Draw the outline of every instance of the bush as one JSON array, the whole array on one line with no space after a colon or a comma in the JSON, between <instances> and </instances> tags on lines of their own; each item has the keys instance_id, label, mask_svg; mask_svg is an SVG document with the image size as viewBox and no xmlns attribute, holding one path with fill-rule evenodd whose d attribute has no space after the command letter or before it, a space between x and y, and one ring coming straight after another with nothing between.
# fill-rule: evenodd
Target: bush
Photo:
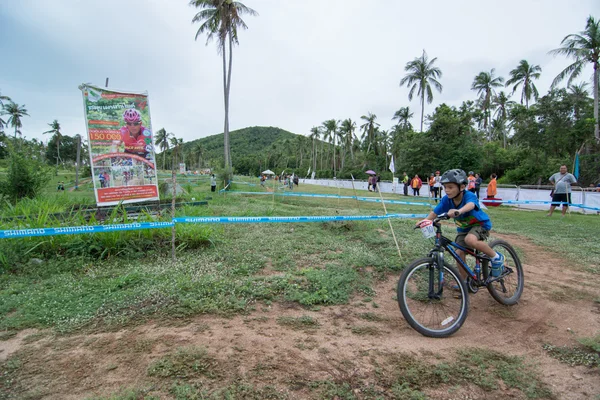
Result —
<instances>
[{"instance_id":1,"label":"bush","mask_svg":"<svg viewBox=\"0 0 600 400\"><path fill-rule=\"evenodd\" d=\"M6 180L0 181L0 194L8 198L14 203L23 198L35 198L49 178L50 174L49 170L38 161L31 159L26 159L20 154L13 152L9 162Z\"/></svg>"}]
</instances>

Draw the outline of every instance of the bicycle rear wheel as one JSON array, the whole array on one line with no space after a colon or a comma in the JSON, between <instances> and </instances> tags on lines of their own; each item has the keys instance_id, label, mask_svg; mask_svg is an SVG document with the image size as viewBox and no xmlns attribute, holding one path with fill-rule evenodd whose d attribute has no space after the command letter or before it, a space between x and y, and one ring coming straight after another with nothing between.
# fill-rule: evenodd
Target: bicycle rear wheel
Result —
<instances>
[{"instance_id":1,"label":"bicycle rear wheel","mask_svg":"<svg viewBox=\"0 0 600 400\"><path fill-rule=\"evenodd\" d=\"M416 260L404 270L398 283L397 296L400 309L404 317L411 327L423 335L437 338L448 337L457 331L467 318L469 299L466 285L461 279L456 269L445 262L441 269L433 258L428 257Z\"/></svg>"},{"instance_id":2,"label":"bicycle rear wheel","mask_svg":"<svg viewBox=\"0 0 600 400\"><path fill-rule=\"evenodd\" d=\"M490 242L490 247L496 251L502 253L505 258L505 269L500 279L494 281L487 284L487 288L492 297L501 304L508 305L512 305L517 304L523 292L524 284L524 275L522 266L519 258L514 248L508 242L498 239ZM481 264L485 282L490 275L490 267L489 262L485 261Z\"/></svg>"}]
</instances>

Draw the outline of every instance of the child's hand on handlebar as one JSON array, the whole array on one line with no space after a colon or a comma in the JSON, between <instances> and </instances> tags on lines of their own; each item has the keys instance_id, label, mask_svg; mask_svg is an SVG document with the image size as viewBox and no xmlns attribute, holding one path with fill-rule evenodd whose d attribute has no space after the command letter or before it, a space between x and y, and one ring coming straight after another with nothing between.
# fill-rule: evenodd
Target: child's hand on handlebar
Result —
<instances>
[{"instance_id":1,"label":"child's hand on handlebar","mask_svg":"<svg viewBox=\"0 0 600 400\"><path fill-rule=\"evenodd\" d=\"M427 219L422 219L424 220L421 220L417 222L416 223L414 228L417 229L417 228L421 228L421 225L424 223L428 223L425 221L431 221Z\"/></svg>"},{"instance_id":2,"label":"child's hand on handlebar","mask_svg":"<svg viewBox=\"0 0 600 400\"><path fill-rule=\"evenodd\" d=\"M460 215L462 213L457 209L452 209L448 211L447 214L449 217L454 218Z\"/></svg>"}]
</instances>

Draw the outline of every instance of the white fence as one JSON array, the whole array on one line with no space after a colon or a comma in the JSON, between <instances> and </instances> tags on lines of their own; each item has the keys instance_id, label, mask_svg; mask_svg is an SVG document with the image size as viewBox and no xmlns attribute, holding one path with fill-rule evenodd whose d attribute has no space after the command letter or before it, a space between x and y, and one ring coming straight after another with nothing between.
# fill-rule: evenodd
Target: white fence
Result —
<instances>
[{"instance_id":1,"label":"white fence","mask_svg":"<svg viewBox=\"0 0 600 400\"><path fill-rule=\"evenodd\" d=\"M543 210L549 208L549 204L530 204L525 202L534 201L538 201L551 202L550 192L551 186L541 186L535 188L503 185L498 185L498 193L496 197L506 201L512 201L521 203L507 205L527 209L534 209ZM600 192L584 190L578 187L574 186L571 200L574 205L581 205L585 207L595 208L592 210L573 206L570 211L591 214L600 214ZM301 179L301 183L311 184L338 188L352 189L352 180L318 179ZM382 193L394 193L398 195L403 195L403 183L395 185L391 182L387 181L381 181L378 184ZM368 182L360 180L354 180L354 186L356 190L368 190ZM424 184L420 191L421 196L429 196L429 186ZM482 200L485 197L487 186L482 184L480 191ZM408 195L412 198L412 190L409 186Z\"/></svg>"}]
</instances>

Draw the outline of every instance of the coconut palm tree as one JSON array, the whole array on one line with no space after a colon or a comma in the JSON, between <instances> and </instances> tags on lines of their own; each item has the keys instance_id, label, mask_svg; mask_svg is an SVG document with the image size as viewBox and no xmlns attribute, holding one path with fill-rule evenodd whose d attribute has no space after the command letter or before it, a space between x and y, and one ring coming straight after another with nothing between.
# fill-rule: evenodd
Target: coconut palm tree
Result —
<instances>
[{"instance_id":1,"label":"coconut palm tree","mask_svg":"<svg viewBox=\"0 0 600 400\"><path fill-rule=\"evenodd\" d=\"M427 103L431 104L433 100L432 85L441 93L443 88L441 84L438 80L442 77L442 72L440 68L432 66L438 58L428 59L424 49L422 56L414 59L406 64L405 69L407 75L402 78L400 82L400 86L405 86L410 87L408 98L412 100L415 90L417 90L417 94L421 99L421 133L423 130L424 109L425 97L427 95Z\"/></svg>"},{"instance_id":2,"label":"coconut palm tree","mask_svg":"<svg viewBox=\"0 0 600 400\"><path fill-rule=\"evenodd\" d=\"M535 79L539 79L542 70L539 65L531 65L525 60L521 60L518 66L514 69L510 71L510 79L507 80L505 86L507 87L514 84L512 94L515 93L519 85L522 85L521 96L521 104L523 104L523 100L525 100L525 105L528 109L528 103L532 96L537 100L539 96L537 89L533 81Z\"/></svg>"},{"instance_id":3,"label":"coconut palm tree","mask_svg":"<svg viewBox=\"0 0 600 400\"><path fill-rule=\"evenodd\" d=\"M500 91L492 100L492 106L495 110L494 115L496 119L498 129L500 129L503 137L503 147L506 148L506 123L510 107L516 103L514 101L510 100L504 91Z\"/></svg>"},{"instance_id":4,"label":"coconut palm tree","mask_svg":"<svg viewBox=\"0 0 600 400\"><path fill-rule=\"evenodd\" d=\"M4 101L12 101L10 98L10 97L2 95L0 90L0 115L4 114L3 113L4 105ZM0 120L0 131L3 130L3 129L6 124L6 123L1 117Z\"/></svg>"},{"instance_id":5,"label":"coconut palm tree","mask_svg":"<svg viewBox=\"0 0 600 400\"><path fill-rule=\"evenodd\" d=\"M196 142L193 149L194 154L198 157L198 168L202 168L202 161L204 153L205 150L203 145L199 142Z\"/></svg>"},{"instance_id":6,"label":"coconut palm tree","mask_svg":"<svg viewBox=\"0 0 600 400\"><path fill-rule=\"evenodd\" d=\"M155 134L155 144L160 148L163 155L163 170L166 169L166 151L169 150L169 142L171 138L171 134L166 132L165 128L160 128Z\"/></svg>"},{"instance_id":7,"label":"coconut palm tree","mask_svg":"<svg viewBox=\"0 0 600 400\"><path fill-rule=\"evenodd\" d=\"M316 141L319 140L321 134L320 132L320 128L318 127L313 127L312 129L311 127L309 138L311 139L312 143L312 167L314 172L316 170L317 162L316 164L317 158L317 145Z\"/></svg>"},{"instance_id":8,"label":"coconut palm tree","mask_svg":"<svg viewBox=\"0 0 600 400\"><path fill-rule=\"evenodd\" d=\"M327 120L322 123L325 133L325 138L328 142L332 144L333 159L333 163L334 177L336 176L336 161L335 154L336 142L338 127L338 121L334 119L330 119L332 120Z\"/></svg>"},{"instance_id":9,"label":"coconut palm tree","mask_svg":"<svg viewBox=\"0 0 600 400\"><path fill-rule=\"evenodd\" d=\"M222 54L223 70L224 108L225 113L224 122L224 141L225 169L230 173L232 169L232 164L230 148L229 125L229 101L232 65L232 49L234 44L239 44L238 35L238 29L248 29L242 18L243 15L258 15L253 9L246 7L243 3L231 0L191 0L189 4L202 10L196 14L192 20L193 23L199 22L200 26L195 36L195 41L204 32L207 36L207 44L216 37L218 52ZM228 48L228 62L227 59L226 44Z\"/></svg>"},{"instance_id":10,"label":"coconut palm tree","mask_svg":"<svg viewBox=\"0 0 600 400\"><path fill-rule=\"evenodd\" d=\"M342 159L342 164L341 168L344 169L344 162L346 155L347 149L350 148L351 158L354 163L353 143L355 139L356 123L349 118L341 122L340 131L342 135L342 142L344 145L344 156Z\"/></svg>"},{"instance_id":11,"label":"coconut palm tree","mask_svg":"<svg viewBox=\"0 0 600 400\"><path fill-rule=\"evenodd\" d=\"M493 67L490 72L482 71L474 78L471 89L476 90L481 100L481 106L486 117L484 124L484 129L488 128L488 137L490 133L489 129L491 122L491 101L495 93L494 88L503 86L504 78L494 76L495 70Z\"/></svg>"},{"instance_id":12,"label":"coconut palm tree","mask_svg":"<svg viewBox=\"0 0 600 400\"><path fill-rule=\"evenodd\" d=\"M553 88L568 76L567 86L570 86L573 81L580 75L585 66L590 62L593 66L593 85L594 107L595 130L594 134L597 142L600 143L600 138L598 94L599 83L600 35L600 20L595 20L592 16L588 16L585 30L577 34L570 34L563 38L560 48L552 50L549 53L553 55L562 55L575 60L572 64L566 67L562 72L557 75L552 84Z\"/></svg>"},{"instance_id":13,"label":"coconut palm tree","mask_svg":"<svg viewBox=\"0 0 600 400\"><path fill-rule=\"evenodd\" d=\"M51 128L51 130L42 133L45 134L51 134L56 137L57 155L56 165L58 168L59 162L61 160L60 155L60 147L62 140L63 134L60 132L61 128L59 122L55 119L53 122L48 124Z\"/></svg>"},{"instance_id":14,"label":"coconut palm tree","mask_svg":"<svg viewBox=\"0 0 600 400\"><path fill-rule=\"evenodd\" d=\"M3 114L9 116L6 123L15 129L15 133L14 138L16 139L18 133L20 133L20 128L22 128L22 123L21 118L24 116L29 116L25 107L25 105L21 106L11 101L7 104L3 104Z\"/></svg>"},{"instance_id":15,"label":"coconut palm tree","mask_svg":"<svg viewBox=\"0 0 600 400\"><path fill-rule=\"evenodd\" d=\"M366 122L362 125L360 127L363 133L361 138L367 145L367 154L368 154L375 141L375 130L380 124L375 122L377 116L368 111L367 115L361 116L361 119Z\"/></svg>"},{"instance_id":16,"label":"coconut palm tree","mask_svg":"<svg viewBox=\"0 0 600 400\"><path fill-rule=\"evenodd\" d=\"M573 104L574 114L576 120L580 120L581 111L584 105L589 99L589 93L587 90L588 82L581 82L578 84L571 84L568 88L569 97L570 97Z\"/></svg>"},{"instance_id":17,"label":"coconut palm tree","mask_svg":"<svg viewBox=\"0 0 600 400\"><path fill-rule=\"evenodd\" d=\"M406 131L413 129L410 121L414 114L410 111L409 107L402 107L394 113L392 120L399 120L397 125L401 130Z\"/></svg>"}]
</instances>

